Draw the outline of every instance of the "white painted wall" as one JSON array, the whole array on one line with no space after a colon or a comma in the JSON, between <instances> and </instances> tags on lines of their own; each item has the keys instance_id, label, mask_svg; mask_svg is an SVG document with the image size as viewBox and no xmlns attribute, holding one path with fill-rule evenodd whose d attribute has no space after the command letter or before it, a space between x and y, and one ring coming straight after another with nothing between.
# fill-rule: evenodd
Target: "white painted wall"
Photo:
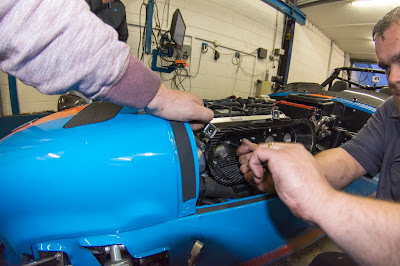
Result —
<instances>
[{"instance_id":1,"label":"white painted wall","mask_svg":"<svg viewBox=\"0 0 400 266\"><path fill-rule=\"evenodd\" d=\"M156 2L163 32L169 29L172 15L176 8L180 9L187 27L185 40L185 44L192 46L192 55L189 60L189 72L193 78L186 78L182 83L184 89L207 99L220 99L234 94L243 97L253 96L255 92L255 83L257 79L264 79L266 70L269 70L269 77L275 75L277 69L271 61L258 59L253 52L260 47L268 49L268 56L274 47L280 48L284 20L284 16L268 5L259 0L160 0ZM330 67L328 63L330 51L330 40L311 24L302 27L296 24L295 35L291 64L288 82L300 81L321 82L327 77L327 73L337 66L343 66L344 60L344 53L333 44ZM58 96L44 95L18 81L18 91L21 113L28 113L49 110L56 110ZM140 37L140 31L143 27L145 18L145 7L139 17L142 0L123 0L126 6L130 35L128 42L134 55L137 53ZM0 78L0 88L2 93L3 111L6 115L12 114L9 100L7 76L1 73ZM218 40L221 46L217 48L221 55L220 60L214 61L213 56L214 40ZM167 86L172 87L171 80L173 74L162 74L163 81ZM242 54L239 68L233 57L237 50ZM201 54L201 43L207 43L210 47L206 53ZM146 55L144 59L145 64L151 63L151 57Z\"/></svg>"},{"instance_id":2,"label":"white painted wall","mask_svg":"<svg viewBox=\"0 0 400 266\"><path fill-rule=\"evenodd\" d=\"M266 70L270 69L271 75L276 73L276 69L272 69L272 62L258 59L253 53L257 48L261 47L271 51L274 46L275 31L277 30L276 46L280 47L284 16L266 4L258 0L241 1L237 0L230 1L208 0L203 1L195 0L171 0L170 5L166 4L163 22L163 29L168 30L170 26L170 19L174 11L179 7L187 27L186 31L185 44L192 46L192 55L189 61L189 73L195 77L185 79L183 83L185 90L193 92L203 98L214 99L224 98L233 94L243 97L248 97L250 93L256 92L254 84L257 79L264 79ZM138 30L140 7L140 2L126 2L128 21L130 25L131 36L139 36ZM218 40L221 46L217 48L222 56L215 62L213 52L214 40ZM241 68L231 62L236 51L242 53ZM161 74L167 87L174 87L170 80L173 75ZM129 42L136 52L140 38L130 38ZM200 56L202 43L207 43L210 47L206 53ZM164 9L164 2L159 1L158 5L160 18ZM144 62L148 63L150 56L145 56ZM142 12L141 26L144 24L144 16ZM276 19L278 15L278 24L276 27Z\"/></svg>"},{"instance_id":3,"label":"white painted wall","mask_svg":"<svg viewBox=\"0 0 400 266\"><path fill-rule=\"evenodd\" d=\"M350 65L349 57L345 55L345 53L315 26L307 21L305 26L301 26L296 24L295 28L293 48L288 79L288 83L299 82L309 82L322 83L332 72L336 68Z\"/></svg>"}]
</instances>

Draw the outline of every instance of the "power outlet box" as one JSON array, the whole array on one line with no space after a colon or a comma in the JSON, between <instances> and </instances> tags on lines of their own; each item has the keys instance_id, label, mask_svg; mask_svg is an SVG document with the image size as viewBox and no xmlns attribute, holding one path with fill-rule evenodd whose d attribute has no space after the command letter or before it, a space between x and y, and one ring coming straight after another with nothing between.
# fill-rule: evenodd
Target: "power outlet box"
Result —
<instances>
[{"instance_id":1,"label":"power outlet box","mask_svg":"<svg viewBox=\"0 0 400 266\"><path fill-rule=\"evenodd\" d=\"M181 49L182 55L186 57L190 57L191 55L191 50L192 50L190 45L182 45Z\"/></svg>"},{"instance_id":2,"label":"power outlet box","mask_svg":"<svg viewBox=\"0 0 400 266\"><path fill-rule=\"evenodd\" d=\"M280 48L276 48L274 51L274 55L277 56L283 56L285 54L285 50Z\"/></svg>"},{"instance_id":3,"label":"power outlet box","mask_svg":"<svg viewBox=\"0 0 400 266\"><path fill-rule=\"evenodd\" d=\"M258 48L257 51L257 57L260 59L266 59L267 55L267 50L263 48Z\"/></svg>"}]
</instances>

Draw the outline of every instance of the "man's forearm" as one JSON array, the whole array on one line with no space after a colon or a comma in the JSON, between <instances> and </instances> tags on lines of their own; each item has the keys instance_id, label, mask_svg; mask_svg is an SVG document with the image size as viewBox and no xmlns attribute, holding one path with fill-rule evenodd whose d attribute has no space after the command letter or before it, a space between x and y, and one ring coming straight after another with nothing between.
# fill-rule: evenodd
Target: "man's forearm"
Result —
<instances>
[{"instance_id":1,"label":"man's forearm","mask_svg":"<svg viewBox=\"0 0 400 266\"><path fill-rule=\"evenodd\" d=\"M107 93L121 78L129 63L130 51L129 46L117 41L117 34L112 28L108 27L89 10L85 2L77 0L62 0L58 1L44 0L25 1L19 0L4 0L0 6L10 2L14 4L0 20L0 54L6 55L0 63L0 68L5 72L15 76L25 83L34 86L44 94L61 94L71 89L78 90L87 96L92 98L104 97Z\"/></svg>"},{"instance_id":2,"label":"man's forearm","mask_svg":"<svg viewBox=\"0 0 400 266\"><path fill-rule=\"evenodd\" d=\"M400 222L400 205L396 203L373 199L359 197L336 191L335 196L331 197L323 204L324 208L321 208L314 216L313 222L317 223L335 243L339 245L345 252L351 256L361 265L395 265L399 263L400 255L398 251L400 248L400 230L398 226Z\"/></svg>"},{"instance_id":3,"label":"man's forearm","mask_svg":"<svg viewBox=\"0 0 400 266\"><path fill-rule=\"evenodd\" d=\"M362 176L367 173L362 166L348 153L344 149L340 148L335 148L319 153L315 157L320 167L322 172L329 183L336 189L342 189L345 187L357 178Z\"/></svg>"},{"instance_id":4,"label":"man's forearm","mask_svg":"<svg viewBox=\"0 0 400 266\"><path fill-rule=\"evenodd\" d=\"M160 87L160 78L140 61L132 56L128 45L117 40L117 33L110 27L106 25L89 10L85 2L78 0L61 0L57 1L45 0L24 1L20 0L1 0L0 5L0 28L0 54L5 55L0 62L0 69L16 77L25 83L33 86L45 94L61 94L73 89L81 92L87 97L94 99L105 98L109 101L135 108L142 108L150 102ZM20 18L27 18L26 21Z\"/></svg>"}]
</instances>

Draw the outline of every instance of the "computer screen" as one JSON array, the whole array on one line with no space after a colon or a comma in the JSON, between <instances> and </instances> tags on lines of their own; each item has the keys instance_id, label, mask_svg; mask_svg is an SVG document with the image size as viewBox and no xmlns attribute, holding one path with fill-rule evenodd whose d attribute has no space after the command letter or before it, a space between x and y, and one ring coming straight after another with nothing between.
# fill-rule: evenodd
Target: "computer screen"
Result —
<instances>
[{"instance_id":1,"label":"computer screen","mask_svg":"<svg viewBox=\"0 0 400 266\"><path fill-rule=\"evenodd\" d=\"M186 26L184 22L181 14L179 9L177 9L174 13L172 19L170 31L171 37L174 42L180 47L183 45L184 38L185 34Z\"/></svg>"}]
</instances>

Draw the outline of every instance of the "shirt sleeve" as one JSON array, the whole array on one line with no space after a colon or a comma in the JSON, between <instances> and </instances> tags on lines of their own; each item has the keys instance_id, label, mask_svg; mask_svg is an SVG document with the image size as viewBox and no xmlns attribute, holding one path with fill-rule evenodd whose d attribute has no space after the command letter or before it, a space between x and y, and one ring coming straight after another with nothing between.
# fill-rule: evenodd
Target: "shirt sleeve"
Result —
<instances>
[{"instance_id":1,"label":"shirt sleeve","mask_svg":"<svg viewBox=\"0 0 400 266\"><path fill-rule=\"evenodd\" d=\"M161 82L159 77L142 63L131 55L129 45L119 41L117 34L113 28L105 24L90 11L86 2L79 0L1 0L0 5L0 69L5 72L16 77L25 83L34 87L45 94L62 94L72 89L79 91L91 99L101 99L106 97L109 102L123 102L118 99L124 98L124 105L135 108L145 107L158 90ZM135 99L131 97L144 94L144 96Z\"/></svg>"},{"instance_id":2,"label":"shirt sleeve","mask_svg":"<svg viewBox=\"0 0 400 266\"><path fill-rule=\"evenodd\" d=\"M129 35L129 33L127 24L126 13L123 17L122 21L118 27L116 29L117 33L118 31L119 40L125 42L127 42Z\"/></svg>"},{"instance_id":3,"label":"shirt sleeve","mask_svg":"<svg viewBox=\"0 0 400 266\"><path fill-rule=\"evenodd\" d=\"M86 1L89 5L92 12L96 12L99 9L103 8L104 6L103 2L101 1L103 0L86 0Z\"/></svg>"},{"instance_id":4,"label":"shirt sleeve","mask_svg":"<svg viewBox=\"0 0 400 266\"><path fill-rule=\"evenodd\" d=\"M344 149L361 164L361 165L370 175L374 176L379 173L384 154L384 143L385 121L387 117L388 110L389 102L387 101L377 109L377 110L371 117L364 126L358 133L356 137L340 146Z\"/></svg>"}]
</instances>

